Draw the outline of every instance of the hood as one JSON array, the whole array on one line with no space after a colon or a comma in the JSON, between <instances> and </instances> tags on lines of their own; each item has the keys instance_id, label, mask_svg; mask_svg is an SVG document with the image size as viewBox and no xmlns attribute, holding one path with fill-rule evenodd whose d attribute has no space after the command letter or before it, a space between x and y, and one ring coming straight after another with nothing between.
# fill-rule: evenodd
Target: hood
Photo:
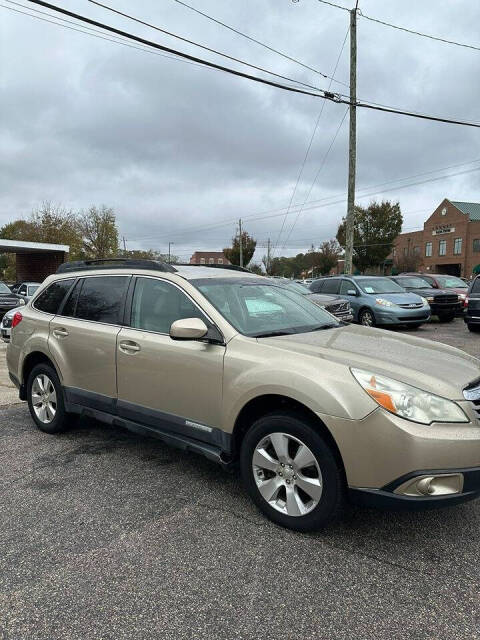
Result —
<instances>
[{"instance_id":1,"label":"hood","mask_svg":"<svg viewBox=\"0 0 480 640\"><path fill-rule=\"evenodd\" d=\"M381 298L389 301L399 305L402 304L407 304L418 303L422 302L420 295L409 292L405 292L391 293L367 294L367 295L374 300L376 298Z\"/></svg>"},{"instance_id":2,"label":"hood","mask_svg":"<svg viewBox=\"0 0 480 640\"><path fill-rule=\"evenodd\" d=\"M348 367L362 368L397 380L450 399L463 400L462 390L467 384L480 377L480 360L458 349L436 342L403 334L398 334L382 329L376 329L354 325L320 331L261 339L263 344L343 364Z\"/></svg>"},{"instance_id":3,"label":"hood","mask_svg":"<svg viewBox=\"0 0 480 640\"><path fill-rule=\"evenodd\" d=\"M341 302L345 302L345 300L341 297L334 295L323 294L319 294L311 293L308 297L308 299L315 303L319 305L327 305L332 303Z\"/></svg>"},{"instance_id":4,"label":"hood","mask_svg":"<svg viewBox=\"0 0 480 640\"><path fill-rule=\"evenodd\" d=\"M5 302L9 302L16 303L20 298L20 296L10 292L6 293L0 293L0 302L5 303Z\"/></svg>"},{"instance_id":5,"label":"hood","mask_svg":"<svg viewBox=\"0 0 480 640\"><path fill-rule=\"evenodd\" d=\"M435 289L430 287L422 288L423 289L404 287L409 292L415 293L418 295L425 297L433 297L447 295L451 296L457 293L453 290Z\"/></svg>"}]
</instances>

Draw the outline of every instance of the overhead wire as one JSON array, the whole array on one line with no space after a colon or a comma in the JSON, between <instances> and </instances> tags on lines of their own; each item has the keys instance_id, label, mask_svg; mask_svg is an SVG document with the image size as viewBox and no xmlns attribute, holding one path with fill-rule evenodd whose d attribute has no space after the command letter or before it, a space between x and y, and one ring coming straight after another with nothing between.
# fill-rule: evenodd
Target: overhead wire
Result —
<instances>
[{"instance_id":1,"label":"overhead wire","mask_svg":"<svg viewBox=\"0 0 480 640\"><path fill-rule=\"evenodd\" d=\"M173 1L223 27L274 53L311 71L325 78L331 79L335 82L348 88L348 84L344 82L337 80L313 67L304 63L297 59L277 49L270 46L226 23L188 4L182 0L173 0Z\"/></svg>"},{"instance_id":2,"label":"overhead wire","mask_svg":"<svg viewBox=\"0 0 480 640\"><path fill-rule=\"evenodd\" d=\"M324 100L323 102L318 116L305 153L290 200L288 210L287 208L287 213L290 209L294 198L312 147L313 142L325 107L326 102ZM341 48L334 67L329 85L327 90L330 90L332 84L342 55L348 34L350 29L348 27L346 34L342 43ZM286 215L283 222L276 241L274 245L272 254L274 255L277 249L286 221Z\"/></svg>"},{"instance_id":3,"label":"overhead wire","mask_svg":"<svg viewBox=\"0 0 480 640\"><path fill-rule=\"evenodd\" d=\"M350 100L338 93L331 93L319 88L312 91L294 86L285 85L278 82L233 69L174 49L121 30L101 22L73 12L41 0L27 0L30 2L69 16L92 25L151 47L218 70L259 83L294 93L330 100L337 103L351 105ZM426 114L418 114L393 108L381 107L358 100L354 105L359 108L365 108L427 120L472 127L480 129L480 124L465 121L443 118ZM292 78L291 82L298 82Z\"/></svg>"}]
</instances>

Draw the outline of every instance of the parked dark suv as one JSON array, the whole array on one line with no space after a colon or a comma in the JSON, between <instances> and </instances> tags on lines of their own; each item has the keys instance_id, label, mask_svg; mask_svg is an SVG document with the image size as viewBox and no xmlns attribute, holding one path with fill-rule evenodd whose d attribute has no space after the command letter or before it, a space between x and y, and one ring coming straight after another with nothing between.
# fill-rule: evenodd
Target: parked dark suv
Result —
<instances>
[{"instance_id":1,"label":"parked dark suv","mask_svg":"<svg viewBox=\"0 0 480 640\"><path fill-rule=\"evenodd\" d=\"M401 286L407 291L423 296L429 304L431 310L431 314L437 316L440 322L449 322L454 320L456 313L460 310L461 306L458 295L451 290L445 290L434 288L424 279L418 276L392 276L391 279Z\"/></svg>"},{"instance_id":2,"label":"parked dark suv","mask_svg":"<svg viewBox=\"0 0 480 640\"><path fill-rule=\"evenodd\" d=\"M4 283L0 281L0 320L4 316L6 312L20 305L24 305L25 303L24 299L20 296L12 292L8 286Z\"/></svg>"},{"instance_id":3,"label":"parked dark suv","mask_svg":"<svg viewBox=\"0 0 480 640\"><path fill-rule=\"evenodd\" d=\"M467 297L465 302L466 306L464 317L464 320L470 332L480 332L480 280L478 275L470 285Z\"/></svg>"}]
</instances>

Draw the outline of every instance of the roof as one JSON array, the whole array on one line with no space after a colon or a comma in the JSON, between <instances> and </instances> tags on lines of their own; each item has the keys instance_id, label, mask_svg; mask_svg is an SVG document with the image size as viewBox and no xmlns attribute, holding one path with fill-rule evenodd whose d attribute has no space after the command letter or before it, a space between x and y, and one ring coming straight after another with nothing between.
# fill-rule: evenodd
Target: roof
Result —
<instances>
[{"instance_id":1,"label":"roof","mask_svg":"<svg viewBox=\"0 0 480 640\"><path fill-rule=\"evenodd\" d=\"M453 205L463 213L469 216L469 221L480 221L480 203L469 202L457 201L450 201Z\"/></svg>"},{"instance_id":2,"label":"roof","mask_svg":"<svg viewBox=\"0 0 480 640\"><path fill-rule=\"evenodd\" d=\"M235 278L255 277L256 279L263 277L256 274L247 272L243 272L227 269L221 269L205 266L206 267L201 266L175 265L176 273L187 280L205 278Z\"/></svg>"},{"instance_id":3,"label":"roof","mask_svg":"<svg viewBox=\"0 0 480 640\"><path fill-rule=\"evenodd\" d=\"M0 253L14 252L15 253L33 253L56 252L60 252L69 253L70 248L68 245L64 245L47 243L32 242L0 239Z\"/></svg>"}]
</instances>

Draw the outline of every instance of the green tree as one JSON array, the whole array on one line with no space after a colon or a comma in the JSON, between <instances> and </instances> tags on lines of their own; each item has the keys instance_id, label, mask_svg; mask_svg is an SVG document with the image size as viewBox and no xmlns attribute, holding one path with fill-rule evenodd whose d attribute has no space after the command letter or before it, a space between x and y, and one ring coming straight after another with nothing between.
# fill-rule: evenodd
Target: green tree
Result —
<instances>
[{"instance_id":1,"label":"green tree","mask_svg":"<svg viewBox=\"0 0 480 640\"><path fill-rule=\"evenodd\" d=\"M335 267L341 254L341 247L336 239L332 239L324 242L318 247L316 267L322 275L326 275L330 273L331 269Z\"/></svg>"},{"instance_id":2,"label":"green tree","mask_svg":"<svg viewBox=\"0 0 480 640\"><path fill-rule=\"evenodd\" d=\"M248 267L250 269L249 270L258 275L265 275L265 273L262 268L260 264L256 263L250 263Z\"/></svg>"},{"instance_id":3,"label":"green tree","mask_svg":"<svg viewBox=\"0 0 480 640\"><path fill-rule=\"evenodd\" d=\"M99 207L92 206L85 212L80 213L78 217L78 226L82 239L82 251L86 259L97 259L113 257L119 255L118 236L118 231L114 212L112 208L103 205Z\"/></svg>"},{"instance_id":4,"label":"green tree","mask_svg":"<svg viewBox=\"0 0 480 640\"><path fill-rule=\"evenodd\" d=\"M243 266L247 266L251 260L254 254L256 246L256 240L245 231L242 231ZM235 236L232 240L232 248L224 248L223 252L228 260L234 265L240 265L240 246L239 237Z\"/></svg>"},{"instance_id":5,"label":"green tree","mask_svg":"<svg viewBox=\"0 0 480 640\"><path fill-rule=\"evenodd\" d=\"M363 272L367 269L382 264L392 250L394 240L401 231L403 220L399 203L392 203L387 200L380 203L373 202L366 208L356 206L354 224L354 245L353 262L359 271ZM345 241L346 221L344 217L337 231L337 239L340 245L345 248Z\"/></svg>"}]
</instances>

